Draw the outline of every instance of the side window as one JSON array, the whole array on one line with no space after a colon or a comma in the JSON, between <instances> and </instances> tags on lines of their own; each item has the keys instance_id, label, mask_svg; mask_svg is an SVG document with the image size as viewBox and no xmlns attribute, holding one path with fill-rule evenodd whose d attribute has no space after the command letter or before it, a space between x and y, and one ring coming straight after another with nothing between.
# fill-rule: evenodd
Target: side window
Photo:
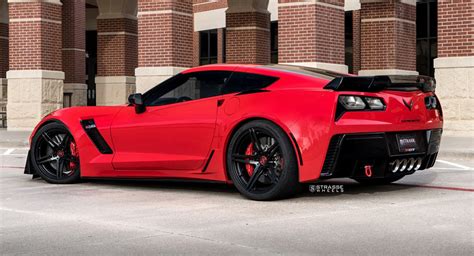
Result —
<instances>
[{"instance_id":1,"label":"side window","mask_svg":"<svg viewBox=\"0 0 474 256\"><path fill-rule=\"evenodd\" d=\"M219 95L231 73L228 71L207 71L203 72L200 72L184 74L179 74L157 86L145 94L145 105L150 106L158 106L194 100L215 96Z\"/></svg>"},{"instance_id":2,"label":"side window","mask_svg":"<svg viewBox=\"0 0 474 256\"><path fill-rule=\"evenodd\" d=\"M223 94L239 92L262 89L270 85L279 79L274 77L256 74L240 72L234 72L230 78L229 82L227 83L222 92Z\"/></svg>"}]
</instances>

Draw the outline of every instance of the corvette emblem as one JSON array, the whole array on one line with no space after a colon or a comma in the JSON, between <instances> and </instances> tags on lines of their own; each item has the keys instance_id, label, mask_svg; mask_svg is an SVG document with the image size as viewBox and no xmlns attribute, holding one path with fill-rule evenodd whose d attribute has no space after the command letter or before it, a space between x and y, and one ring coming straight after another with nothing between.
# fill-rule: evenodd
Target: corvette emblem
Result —
<instances>
[{"instance_id":1,"label":"corvette emblem","mask_svg":"<svg viewBox=\"0 0 474 256\"><path fill-rule=\"evenodd\" d=\"M406 107L411 111L414 103L412 99L411 98L409 102L404 101L406 100L404 99L403 98L403 102Z\"/></svg>"}]
</instances>

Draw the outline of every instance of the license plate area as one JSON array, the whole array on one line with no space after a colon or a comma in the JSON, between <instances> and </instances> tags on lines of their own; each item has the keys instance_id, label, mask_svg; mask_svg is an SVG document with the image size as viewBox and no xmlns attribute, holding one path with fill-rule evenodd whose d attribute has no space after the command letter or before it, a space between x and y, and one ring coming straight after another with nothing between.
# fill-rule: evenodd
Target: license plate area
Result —
<instances>
[{"instance_id":1,"label":"license plate area","mask_svg":"<svg viewBox=\"0 0 474 256\"><path fill-rule=\"evenodd\" d=\"M398 151L401 153L415 153L420 152L420 145L421 141L419 141L419 135L418 137L416 133L409 133L405 134L396 134L396 139L398 147Z\"/></svg>"}]
</instances>

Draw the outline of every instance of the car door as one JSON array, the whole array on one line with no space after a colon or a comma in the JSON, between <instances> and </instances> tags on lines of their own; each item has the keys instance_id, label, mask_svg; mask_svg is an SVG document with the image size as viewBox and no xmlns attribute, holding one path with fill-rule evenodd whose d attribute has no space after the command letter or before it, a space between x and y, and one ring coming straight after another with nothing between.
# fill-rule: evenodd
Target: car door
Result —
<instances>
[{"instance_id":1,"label":"car door","mask_svg":"<svg viewBox=\"0 0 474 256\"><path fill-rule=\"evenodd\" d=\"M133 106L125 108L117 115L111 127L111 131L115 150L113 165L116 170L195 170L203 167L208 157L215 130L218 101L221 97L220 92L231 72L227 71L204 71L194 73L180 74L164 82L143 95L146 108L143 113L137 114Z\"/></svg>"}]
</instances>

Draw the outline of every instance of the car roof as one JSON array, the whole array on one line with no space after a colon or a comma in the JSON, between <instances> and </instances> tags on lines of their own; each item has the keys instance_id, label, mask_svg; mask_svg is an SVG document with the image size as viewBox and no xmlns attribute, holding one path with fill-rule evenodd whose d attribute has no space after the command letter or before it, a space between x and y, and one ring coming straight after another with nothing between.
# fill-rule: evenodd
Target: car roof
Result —
<instances>
[{"instance_id":1,"label":"car roof","mask_svg":"<svg viewBox=\"0 0 474 256\"><path fill-rule=\"evenodd\" d=\"M192 68L187 70L182 73L185 73L203 71L213 71L217 70L230 71L237 71L244 72L266 74L276 76L285 76L289 75L308 77L322 79L327 80L331 80L337 77L345 76L349 76L349 74L340 73L332 71L326 70L310 67L293 65L273 64L264 65L252 64L211 64Z\"/></svg>"}]
</instances>

